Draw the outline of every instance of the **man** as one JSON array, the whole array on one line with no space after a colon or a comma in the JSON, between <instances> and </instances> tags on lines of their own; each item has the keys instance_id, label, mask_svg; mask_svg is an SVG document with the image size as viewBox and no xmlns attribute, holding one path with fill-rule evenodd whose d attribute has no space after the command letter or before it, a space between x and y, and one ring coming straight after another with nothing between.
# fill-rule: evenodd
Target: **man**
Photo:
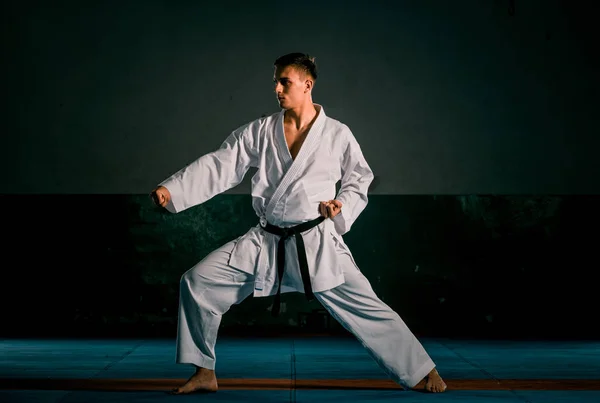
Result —
<instances>
[{"instance_id":1,"label":"man","mask_svg":"<svg viewBox=\"0 0 600 403\"><path fill-rule=\"evenodd\" d=\"M275 60L274 88L282 111L251 122L232 132L219 149L201 157L160 184L151 194L155 203L174 213L193 207L239 184L250 167L259 168L252 179L252 203L260 223L240 237L215 250L182 276L180 284L180 301L177 346L177 363L194 364L196 371L187 382L172 393L183 394L197 391L214 392L219 388L214 370L216 359L214 349L222 315L251 294L256 297L275 295L273 313L278 314L280 293L297 291L317 300L348 330L357 337L371 355L389 376L405 388L412 388L426 377L426 391L441 392L447 389L430 357L399 316L376 296L368 281L359 270L343 238L367 204L367 190L374 176L348 126L326 116L322 106L312 102L312 93L317 76L314 59L302 53L291 53ZM341 179L341 186L336 197L335 186Z\"/></svg>"}]
</instances>

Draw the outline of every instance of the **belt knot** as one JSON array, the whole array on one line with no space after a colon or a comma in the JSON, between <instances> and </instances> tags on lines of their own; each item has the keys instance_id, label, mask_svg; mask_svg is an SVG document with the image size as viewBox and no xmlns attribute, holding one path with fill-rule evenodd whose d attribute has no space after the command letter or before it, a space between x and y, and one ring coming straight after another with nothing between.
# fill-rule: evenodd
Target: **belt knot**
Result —
<instances>
[{"instance_id":1,"label":"belt knot","mask_svg":"<svg viewBox=\"0 0 600 403\"><path fill-rule=\"evenodd\" d=\"M292 228L281 228L282 232L282 238L286 239L291 237L295 235L296 233L296 231Z\"/></svg>"}]
</instances>

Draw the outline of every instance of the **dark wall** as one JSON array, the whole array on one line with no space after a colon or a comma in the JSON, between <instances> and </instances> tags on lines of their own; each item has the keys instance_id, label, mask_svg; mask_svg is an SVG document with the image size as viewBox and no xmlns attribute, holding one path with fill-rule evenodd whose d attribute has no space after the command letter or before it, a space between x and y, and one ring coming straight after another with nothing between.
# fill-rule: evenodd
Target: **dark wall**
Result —
<instances>
[{"instance_id":1,"label":"dark wall","mask_svg":"<svg viewBox=\"0 0 600 403\"><path fill-rule=\"evenodd\" d=\"M379 296L403 317L415 332L425 335L488 337L598 337L593 319L597 305L595 275L600 198L591 196L374 196L345 239L357 262ZM183 273L212 250L238 236L257 223L247 195L220 195L204 204L175 215L154 208L146 195L51 195L45 196L2 196L5 213L4 221L1 336L62 336L66 335L175 336L178 282ZM317 302L307 303L301 294L284 294L286 309L277 320L268 311L272 298L249 298L224 316L221 333L239 334L302 332L344 332L332 321L328 327L318 316L310 316L305 324L300 315L320 308Z\"/></svg>"}]
</instances>

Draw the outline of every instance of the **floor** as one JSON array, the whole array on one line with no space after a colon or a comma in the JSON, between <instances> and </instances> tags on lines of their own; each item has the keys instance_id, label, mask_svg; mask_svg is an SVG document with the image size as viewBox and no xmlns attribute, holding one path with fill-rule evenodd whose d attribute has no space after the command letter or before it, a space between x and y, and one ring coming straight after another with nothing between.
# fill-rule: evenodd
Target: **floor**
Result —
<instances>
[{"instance_id":1,"label":"floor","mask_svg":"<svg viewBox=\"0 0 600 403\"><path fill-rule=\"evenodd\" d=\"M220 338L217 347L217 373L220 389L218 393L180 396L168 395L168 391L188 378L192 368L174 363L175 344L173 340L70 340L0 339L0 403L24 402L55 403L90 402L214 402L329 402L339 400L355 402L484 402L575 403L600 402L600 341L507 341L436 339L420 339L448 384L448 392L433 395L416 390L403 390L391 382L360 345L353 338L317 336L310 337L264 338Z\"/></svg>"}]
</instances>

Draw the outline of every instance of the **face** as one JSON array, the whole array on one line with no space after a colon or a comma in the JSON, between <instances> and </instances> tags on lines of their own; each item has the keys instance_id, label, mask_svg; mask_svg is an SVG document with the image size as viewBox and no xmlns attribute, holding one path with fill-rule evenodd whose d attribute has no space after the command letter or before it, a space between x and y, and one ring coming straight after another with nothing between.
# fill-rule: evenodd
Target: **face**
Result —
<instances>
[{"instance_id":1,"label":"face","mask_svg":"<svg viewBox=\"0 0 600 403\"><path fill-rule=\"evenodd\" d=\"M301 105L310 97L310 91L312 87L312 81L310 77L299 71L295 68L291 66L287 66L282 69L278 67L275 70L274 78L275 92L279 102L280 107L283 109L291 109Z\"/></svg>"}]
</instances>

